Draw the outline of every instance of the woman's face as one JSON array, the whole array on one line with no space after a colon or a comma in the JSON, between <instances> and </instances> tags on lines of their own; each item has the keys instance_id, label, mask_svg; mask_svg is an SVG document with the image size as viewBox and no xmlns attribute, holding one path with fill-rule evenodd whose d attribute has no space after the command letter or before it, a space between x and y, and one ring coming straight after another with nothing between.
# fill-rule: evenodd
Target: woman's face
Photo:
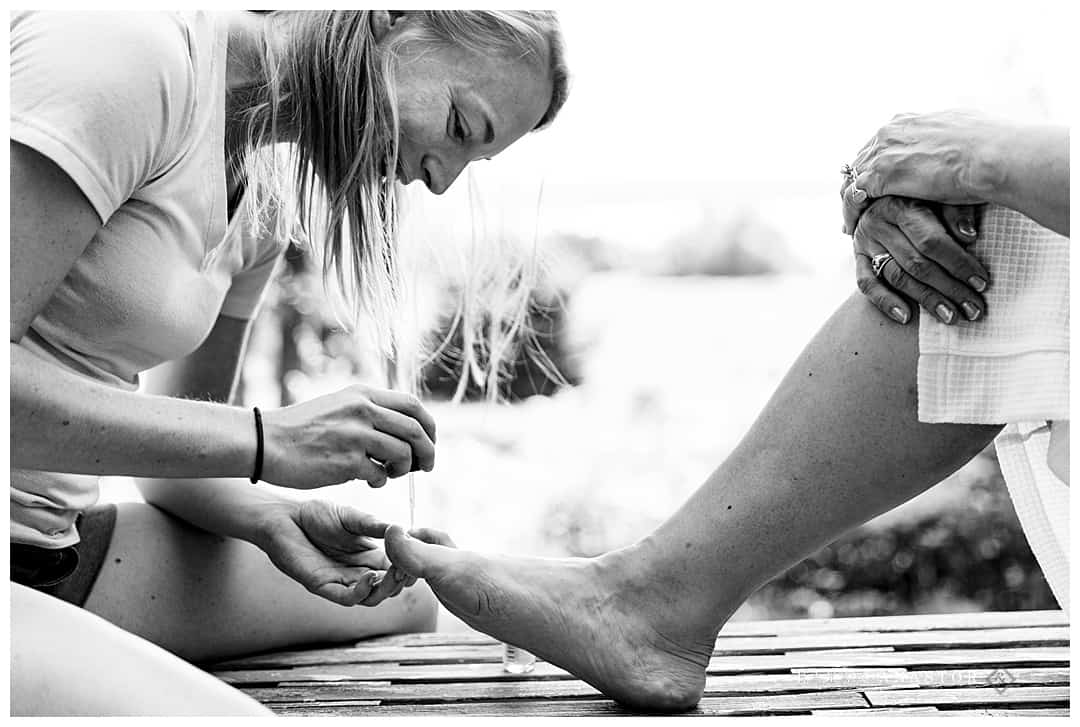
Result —
<instances>
[{"instance_id":1,"label":"woman's face","mask_svg":"<svg viewBox=\"0 0 1080 727\"><path fill-rule=\"evenodd\" d=\"M421 179L435 195L444 193L468 163L478 159L490 159L535 127L548 108L553 90L546 73L528 62L491 56L480 56L458 47L424 47L418 42L406 42L400 49L395 70L395 80L400 126L398 180L405 184Z\"/></svg>"}]
</instances>

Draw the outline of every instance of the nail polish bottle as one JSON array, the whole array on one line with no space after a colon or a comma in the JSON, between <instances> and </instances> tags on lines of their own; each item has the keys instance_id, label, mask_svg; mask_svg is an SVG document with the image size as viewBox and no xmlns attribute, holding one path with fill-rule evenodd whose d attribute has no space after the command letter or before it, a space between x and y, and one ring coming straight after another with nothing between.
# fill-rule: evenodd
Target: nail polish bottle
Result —
<instances>
[{"instance_id":1,"label":"nail polish bottle","mask_svg":"<svg viewBox=\"0 0 1080 727\"><path fill-rule=\"evenodd\" d=\"M536 657L530 652L507 643L504 644L503 665L504 671L514 674L524 674L533 671L536 661Z\"/></svg>"}]
</instances>

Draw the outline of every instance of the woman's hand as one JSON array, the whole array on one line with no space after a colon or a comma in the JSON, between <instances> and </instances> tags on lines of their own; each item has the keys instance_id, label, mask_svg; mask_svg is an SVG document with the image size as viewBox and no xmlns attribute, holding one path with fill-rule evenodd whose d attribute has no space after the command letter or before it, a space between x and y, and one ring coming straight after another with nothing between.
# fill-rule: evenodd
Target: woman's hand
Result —
<instances>
[{"instance_id":1,"label":"woman's hand","mask_svg":"<svg viewBox=\"0 0 1080 727\"><path fill-rule=\"evenodd\" d=\"M877 132L859 152L852 164L857 173L855 184L845 186L844 201L845 233L853 233L857 220L873 198L896 195L949 204L972 204L990 201L1000 182L997 161L1002 149L1008 145L1010 133L1008 124L976 112L952 110L922 114L899 114Z\"/></svg>"},{"instance_id":2,"label":"woman's hand","mask_svg":"<svg viewBox=\"0 0 1080 727\"><path fill-rule=\"evenodd\" d=\"M416 581L391 564L376 539L382 538L389 525L374 517L349 507L323 501L312 500L299 503L290 502L272 505L263 510L267 514L260 526L256 544L266 552L275 566L305 587L308 591L343 606L373 606L400 593L403 588Z\"/></svg>"},{"instance_id":3,"label":"woman's hand","mask_svg":"<svg viewBox=\"0 0 1080 727\"><path fill-rule=\"evenodd\" d=\"M416 397L396 392L357 385L306 402L263 413L265 447L262 479L270 483L293 488L307 489L358 479L366 480L372 487L382 487L388 478L395 478L417 469L429 471L434 467L435 422Z\"/></svg>"},{"instance_id":4,"label":"woman's hand","mask_svg":"<svg viewBox=\"0 0 1080 727\"><path fill-rule=\"evenodd\" d=\"M934 206L912 199L892 196L874 200L858 221L854 236L857 281L860 289L883 313L901 324L907 323L911 316L907 303L900 293L915 301L942 322L952 324L960 315L973 322L986 312L986 302L980 294L989 285L989 276L984 266L963 247L975 241L974 209L969 207L941 206L941 220L934 212ZM871 258L886 252L894 257L882 267L880 280L873 272Z\"/></svg>"}]
</instances>

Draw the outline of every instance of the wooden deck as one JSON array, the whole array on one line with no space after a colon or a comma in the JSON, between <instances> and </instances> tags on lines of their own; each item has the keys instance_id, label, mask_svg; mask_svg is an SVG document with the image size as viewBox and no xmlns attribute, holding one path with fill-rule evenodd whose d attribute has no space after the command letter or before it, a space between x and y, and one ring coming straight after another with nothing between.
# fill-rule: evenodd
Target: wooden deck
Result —
<instances>
[{"instance_id":1,"label":"wooden deck","mask_svg":"<svg viewBox=\"0 0 1080 727\"><path fill-rule=\"evenodd\" d=\"M1062 611L1021 612L729 623L720 634L708 670L706 693L694 715L826 714L839 716L884 713L892 714L1068 716L1069 712L1069 628ZM364 641L353 646L272 653L216 664L208 670L284 715L400 715L404 714L558 716L631 714L559 668L541 661L530 675L504 674L501 665L502 646L483 634L434 634L386 637Z\"/></svg>"}]
</instances>

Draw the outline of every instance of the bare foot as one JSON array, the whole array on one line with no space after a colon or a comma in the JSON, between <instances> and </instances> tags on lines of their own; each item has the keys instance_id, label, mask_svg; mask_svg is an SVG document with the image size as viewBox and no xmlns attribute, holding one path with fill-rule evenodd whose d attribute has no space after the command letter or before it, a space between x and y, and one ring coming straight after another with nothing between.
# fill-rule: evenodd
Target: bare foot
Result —
<instances>
[{"instance_id":1,"label":"bare foot","mask_svg":"<svg viewBox=\"0 0 1080 727\"><path fill-rule=\"evenodd\" d=\"M385 533L386 550L392 562L411 575L424 578L447 609L474 628L525 649L579 677L622 704L649 711L681 711L693 708L703 695L706 667L712 654L718 630L729 613L704 615L702 606L666 585L646 570L645 559L631 547L592 559L548 559L488 556L456 549L444 534L428 530L413 531L422 539L411 537L396 525Z\"/></svg>"}]
</instances>

